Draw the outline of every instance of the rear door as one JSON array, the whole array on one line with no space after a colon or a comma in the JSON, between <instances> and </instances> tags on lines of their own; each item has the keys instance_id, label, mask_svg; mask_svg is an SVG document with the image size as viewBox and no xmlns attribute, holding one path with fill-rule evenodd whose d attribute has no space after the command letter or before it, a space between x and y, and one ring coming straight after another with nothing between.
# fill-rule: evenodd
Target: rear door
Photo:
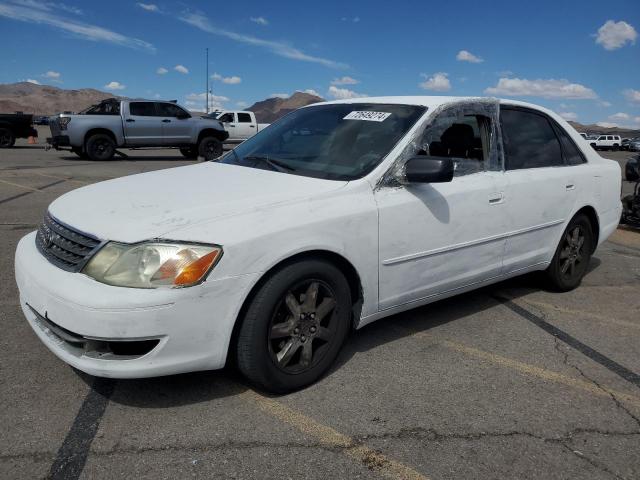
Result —
<instances>
[{"instance_id":1,"label":"rear door","mask_svg":"<svg viewBox=\"0 0 640 480\"><path fill-rule=\"evenodd\" d=\"M191 143L193 123L191 116L186 110L175 104L167 102L156 102L156 112L161 121L163 140L163 144L173 146L188 144Z\"/></svg>"},{"instance_id":2,"label":"rear door","mask_svg":"<svg viewBox=\"0 0 640 480\"><path fill-rule=\"evenodd\" d=\"M588 187L581 184L583 177L565 161L561 139L558 135L561 129L553 120L540 112L526 108L503 106L500 111L507 183L507 200L509 208L504 210L509 228L503 271L507 274L550 262L555 252L557 243L576 202L576 190Z\"/></svg>"},{"instance_id":3,"label":"rear door","mask_svg":"<svg viewBox=\"0 0 640 480\"><path fill-rule=\"evenodd\" d=\"M256 132L256 124L252 121L251 114L247 112L237 112L237 118L236 131L238 138L244 140L253 136Z\"/></svg>"},{"instance_id":4,"label":"rear door","mask_svg":"<svg viewBox=\"0 0 640 480\"><path fill-rule=\"evenodd\" d=\"M128 105L128 112L125 112L124 121L124 130L127 144L137 146L154 146L162 144L162 126L161 119L156 114L154 102L130 102Z\"/></svg>"}]
</instances>

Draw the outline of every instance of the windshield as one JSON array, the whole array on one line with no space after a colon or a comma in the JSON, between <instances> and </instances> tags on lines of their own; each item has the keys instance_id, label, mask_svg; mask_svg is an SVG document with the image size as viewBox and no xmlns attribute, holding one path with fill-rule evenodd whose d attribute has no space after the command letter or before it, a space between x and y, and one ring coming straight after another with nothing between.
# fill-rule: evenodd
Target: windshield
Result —
<instances>
[{"instance_id":1,"label":"windshield","mask_svg":"<svg viewBox=\"0 0 640 480\"><path fill-rule=\"evenodd\" d=\"M325 179L350 180L362 177L374 169L425 112L425 107L408 105L388 104L357 103L321 105L302 108L287 115L225 155L220 163L271 170Z\"/></svg>"}]
</instances>

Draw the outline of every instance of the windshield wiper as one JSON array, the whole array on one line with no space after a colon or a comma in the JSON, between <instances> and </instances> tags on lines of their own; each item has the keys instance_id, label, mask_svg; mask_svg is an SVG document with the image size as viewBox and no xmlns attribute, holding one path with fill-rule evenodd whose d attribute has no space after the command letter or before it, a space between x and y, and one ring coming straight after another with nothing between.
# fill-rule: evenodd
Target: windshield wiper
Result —
<instances>
[{"instance_id":1,"label":"windshield wiper","mask_svg":"<svg viewBox=\"0 0 640 480\"><path fill-rule=\"evenodd\" d=\"M265 156L253 155L242 158L246 160L260 161L265 163L275 170L286 173L288 172L292 172L296 170L295 168L279 160L269 158Z\"/></svg>"}]
</instances>

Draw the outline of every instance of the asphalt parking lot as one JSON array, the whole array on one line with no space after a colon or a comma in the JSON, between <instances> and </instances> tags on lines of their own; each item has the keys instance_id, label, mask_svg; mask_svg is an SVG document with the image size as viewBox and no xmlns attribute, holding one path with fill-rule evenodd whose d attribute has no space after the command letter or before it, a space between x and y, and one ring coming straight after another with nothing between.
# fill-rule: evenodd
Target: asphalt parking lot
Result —
<instances>
[{"instance_id":1,"label":"asphalt parking lot","mask_svg":"<svg viewBox=\"0 0 640 480\"><path fill-rule=\"evenodd\" d=\"M535 276L519 278L395 316L373 324L352 335L336 366L317 384L291 395L272 397L250 389L232 369L145 380L112 381L88 377L57 360L36 337L22 316L13 271L13 256L18 239L37 227L48 204L59 195L84 185L126 175L189 164L175 151L135 151L129 159L100 163L83 160L68 152L48 151L20 140L16 149L0 150L0 421L0 478L304 478L478 479L501 478L640 479L640 233L620 230L597 251L582 286L571 293L555 294L542 290ZM630 154L615 151L605 155L622 161Z\"/></svg>"}]
</instances>

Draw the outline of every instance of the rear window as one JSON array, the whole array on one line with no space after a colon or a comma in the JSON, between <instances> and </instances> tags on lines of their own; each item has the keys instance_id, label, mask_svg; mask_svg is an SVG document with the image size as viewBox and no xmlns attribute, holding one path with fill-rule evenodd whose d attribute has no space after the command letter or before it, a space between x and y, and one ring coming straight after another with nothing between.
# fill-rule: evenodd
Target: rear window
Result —
<instances>
[{"instance_id":1,"label":"rear window","mask_svg":"<svg viewBox=\"0 0 640 480\"><path fill-rule=\"evenodd\" d=\"M153 102L130 102L130 115L135 116L155 116L155 108Z\"/></svg>"},{"instance_id":2,"label":"rear window","mask_svg":"<svg viewBox=\"0 0 640 480\"><path fill-rule=\"evenodd\" d=\"M238 113L238 122L241 123L251 123L251 115L248 113Z\"/></svg>"}]
</instances>

